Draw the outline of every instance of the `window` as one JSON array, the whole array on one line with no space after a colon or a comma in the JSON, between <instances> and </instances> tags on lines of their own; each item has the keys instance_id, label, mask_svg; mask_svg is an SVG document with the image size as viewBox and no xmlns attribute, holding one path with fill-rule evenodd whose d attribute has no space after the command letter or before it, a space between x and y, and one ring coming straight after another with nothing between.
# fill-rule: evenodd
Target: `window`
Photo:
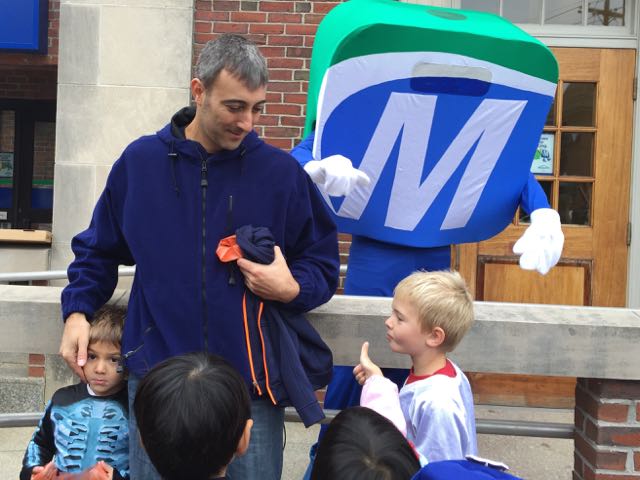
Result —
<instances>
[{"instance_id":1,"label":"window","mask_svg":"<svg viewBox=\"0 0 640 480\"><path fill-rule=\"evenodd\" d=\"M51 230L55 136L55 101L0 100L0 228L39 229Z\"/></svg>"},{"instance_id":2,"label":"window","mask_svg":"<svg viewBox=\"0 0 640 480\"><path fill-rule=\"evenodd\" d=\"M482 11L501 15L515 23L525 24L546 25L597 26L610 27L626 27L629 22L626 0L460 0L460 8L470 10Z\"/></svg>"}]
</instances>

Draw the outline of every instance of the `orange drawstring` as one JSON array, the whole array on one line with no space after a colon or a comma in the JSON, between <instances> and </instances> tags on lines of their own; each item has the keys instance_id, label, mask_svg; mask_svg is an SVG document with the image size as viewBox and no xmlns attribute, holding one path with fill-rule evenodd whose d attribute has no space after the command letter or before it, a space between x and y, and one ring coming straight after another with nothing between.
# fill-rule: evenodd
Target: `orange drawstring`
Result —
<instances>
[{"instance_id":1,"label":"orange drawstring","mask_svg":"<svg viewBox=\"0 0 640 480\"><path fill-rule=\"evenodd\" d=\"M248 356L251 374L253 381L253 385L257 390L259 395L261 396L262 392L256 378L255 372L252 359L252 355L249 336L247 315L246 308L246 292L244 293L242 304L243 312L244 326Z\"/></svg>"},{"instance_id":2,"label":"orange drawstring","mask_svg":"<svg viewBox=\"0 0 640 480\"><path fill-rule=\"evenodd\" d=\"M270 388L269 381L268 367L266 359L266 353L264 339L260 323L261 316L263 311L264 303L260 302L259 312L258 313L257 324L260 336L262 346L263 358L263 363L265 372L266 382L266 388L270 398L273 404L276 405L276 401L272 392Z\"/></svg>"}]
</instances>

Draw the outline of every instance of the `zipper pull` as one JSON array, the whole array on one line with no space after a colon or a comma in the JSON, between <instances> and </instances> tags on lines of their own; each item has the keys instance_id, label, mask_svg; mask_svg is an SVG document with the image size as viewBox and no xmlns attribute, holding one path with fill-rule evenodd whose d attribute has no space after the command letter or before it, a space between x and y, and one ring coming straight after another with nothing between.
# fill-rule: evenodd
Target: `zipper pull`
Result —
<instances>
[{"instance_id":1,"label":"zipper pull","mask_svg":"<svg viewBox=\"0 0 640 480\"><path fill-rule=\"evenodd\" d=\"M201 174L201 187L205 188L208 186L207 173L207 166L206 159L202 159Z\"/></svg>"},{"instance_id":2,"label":"zipper pull","mask_svg":"<svg viewBox=\"0 0 640 480\"><path fill-rule=\"evenodd\" d=\"M227 231L231 234L233 233L232 229L233 223L233 197L231 194L228 199L228 206L226 222L227 224ZM232 286L236 284L236 280L234 270L234 264L230 262L228 265L228 269L229 275L228 284Z\"/></svg>"}]
</instances>

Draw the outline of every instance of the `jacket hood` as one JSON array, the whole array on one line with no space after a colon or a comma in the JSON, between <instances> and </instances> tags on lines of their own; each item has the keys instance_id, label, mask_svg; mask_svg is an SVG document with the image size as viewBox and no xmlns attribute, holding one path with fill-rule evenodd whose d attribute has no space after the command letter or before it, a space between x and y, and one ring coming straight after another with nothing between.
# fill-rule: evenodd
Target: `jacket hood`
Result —
<instances>
[{"instance_id":1,"label":"jacket hood","mask_svg":"<svg viewBox=\"0 0 640 480\"><path fill-rule=\"evenodd\" d=\"M181 109L173 115L169 124L157 132L158 137L164 142L170 146L170 152L173 153L174 149L181 153L187 145L195 143L204 155L211 156L198 142L187 139L185 135L185 128L195 119L196 108L192 106L188 106ZM265 144L254 131L250 131L235 150L222 150L214 155L221 157L219 159L232 158L236 158L254 150Z\"/></svg>"}]
</instances>

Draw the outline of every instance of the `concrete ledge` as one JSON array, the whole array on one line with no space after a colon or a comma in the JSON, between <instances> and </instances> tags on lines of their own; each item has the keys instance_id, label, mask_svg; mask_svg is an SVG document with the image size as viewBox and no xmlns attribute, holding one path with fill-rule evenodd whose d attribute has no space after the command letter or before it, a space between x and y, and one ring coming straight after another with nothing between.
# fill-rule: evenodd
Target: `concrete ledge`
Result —
<instances>
[{"instance_id":1,"label":"concrete ledge","mask_svg":"<svg viewBox=\"0 0 640 480\"><path fill-rule=\"evenodd\" d=\"M468 371L636 380L640 379L640 311L630 309L510 304L476 302L476 324L451 357ZM310 313L308 317L334 352L334 364L353 365L358 359L361 343L365 340L371 341L370 354L380 365L390 367L408 367L407 357L391 353L386 343L384 321L391 310L391 298L335 296L331 301ZM57 287L28 287L0 285L0 352L57 353L62 329L59 302L61 289ZM122 292L116 292L113 298L119 298Z\"/></svg>"},{"instance_id":2,"label":"concrete ledge","mask_svg":"<svg viewBox=\"0 0 640 480\"><path fill-rule=\"evenodd\" d=\"M0 413L14 413L36 411L42 411L44 407L44 400L43 396L44 388L44 378L28 378L0 377L0 407Z\"/></svg>"}]
</instances>

